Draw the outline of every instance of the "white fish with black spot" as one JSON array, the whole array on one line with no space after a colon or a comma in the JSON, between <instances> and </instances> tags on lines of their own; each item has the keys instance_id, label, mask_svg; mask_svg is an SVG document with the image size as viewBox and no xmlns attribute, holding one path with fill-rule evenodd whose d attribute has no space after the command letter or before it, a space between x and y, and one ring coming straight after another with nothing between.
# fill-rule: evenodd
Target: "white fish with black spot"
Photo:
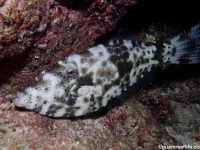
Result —
<instances>
[{"instance_id":1,"label":"white fish with black spot","mask_svg":"<svg viewBox=\"0 0 200 150\"><path fill-rule=\"evenodd\" d=\"M27 88L24 92L17 92L17 98L12 101L17 106L33 110L43 115L55 117L62 117L79 116L94 112L107 105L108 101L114 97L118 96L124 92L129 86L135 87L141 79L145 79L154 69L165 64L189 64L200 63L200 24L197 24L189 30L180 34L172 39L168 42L161 45L156 44L154 45L149 45L135 41L121 38L118 36L106 43L98 45L80 53L72 55L65 59L60 61L48 72L44 74L41 80L32 87Z\"/></svg>"}]
</instances>

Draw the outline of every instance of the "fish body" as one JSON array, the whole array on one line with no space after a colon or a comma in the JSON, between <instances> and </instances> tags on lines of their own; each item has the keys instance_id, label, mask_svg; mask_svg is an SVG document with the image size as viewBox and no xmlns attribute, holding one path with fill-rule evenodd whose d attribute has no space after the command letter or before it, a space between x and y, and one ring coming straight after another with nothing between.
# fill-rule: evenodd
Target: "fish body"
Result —
<instances>
[{"instance_id":1,"label":"fish body","mask_svg":"<svg viewBox=\"0 0 200 150\"><path fill-rule=\"evenodd\" d=\"M161 64L187 64L200 63L200 24L198 24L189 30L175 37L168 42L161 45L150 45L132 40L120 39L111 40L106 43L98 45L80 53L71 55L64 60L59 61L50 71L44 74L41 80L32 87L27 88L24 92L17 92L17 98L12 102L19 107L24 107L28 109L33 110L43 115L55 117L61 117L80 116L88 113L97 111L101 108L106 106L109 100L119 95L125 91L127 87L132 86L151 72L153 68L157 67Z\"/></svg>"}]
</instances>

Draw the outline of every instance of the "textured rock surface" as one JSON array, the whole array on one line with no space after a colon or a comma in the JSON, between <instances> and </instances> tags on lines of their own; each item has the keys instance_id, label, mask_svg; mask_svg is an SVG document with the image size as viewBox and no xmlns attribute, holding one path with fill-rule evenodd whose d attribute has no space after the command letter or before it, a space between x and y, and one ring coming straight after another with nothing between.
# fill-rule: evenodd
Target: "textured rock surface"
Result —
<instances>
[{"instance_id":1,"label":"textured rock surface","mask_svg":"<svg viewBox=\"0 0 200 150\"><path fill-rule=\"evenodd\" d=\"M32 112L22 112L14 110L10 111L5 108L1 111L1 117L0 121L1 125L1 138L0 142L1 148L14 149L12 148L21 149L66 149L64 148L73 149L129 149L151 147L152 149L156 149L158 144L165 145L176 145L178 144L174 138L170 137L167 133L157 121L153 119L150 112L147 107L134 99L118 106L107 113L99 114L101 113L92 114L88 116L74 119L50 119L34 113ZM5 105L10 105L6 103Z\"/></svg>"},{"instance_id":2,"label":"textured rock surface","mask_svg":"<svg viewBox=\"0 0 200 150\"><path fill-rule=\"evenodd\" d=\"M106 108L96 113L83 117L67 119L58 119L48 118L27 110L20 110L15 108L10 101L12 94L33 84L41 77L42 71L46 71L58 60L65 57L71 53L81 51L93 44L96 38L107 31L113 29L117 21L126 11L124 6L128 5L130 1L123 0L115 1L111 4L106 1L93 1L87 0L85 5L80 5L79 1L75 0L65 1L57 1L55 6L53 1L47 0L42 3L38 0L30 1L20 1L2 0L0 3L0 29L7 29L4 31L0 31L1 42L0 59L0 141L1 149L71 149L147 149L157 149L157 144L166 145L200 144L200 133L199 129L200 123L199 113L200 95L200 65L182 66L173 66L155 75L155 82L146 88L141 89L136 95L131 95L126 102L119 103L117 99L113 100ZM145 0L132 7L128 8L128 14L116 27L130 27L136 30L139 34L138 38L142 39L146 39L146 34L151 35L159 42L171 37L192 26L199 22L199 18L193 17L197 14L200 14L199 9L200 5L199 1L185 2L180 0L178 5L166 0L162 1L158 0ZM105 18L109 18L114 21L105 22ZM8 13L4 13L5 8L10 8ZM103 6L100 2L105 2ZM30 24L30 19L34 22ZM25 3L30 5L23 6Z\"/></svg>"},{"instance_id":3,"label":"textured rock surface","mask_svg":"<svg viewBox=\"0 0 200 150\"><path fill-rule=\"evenodd\" d=\"M0 86L0 95L5 96L15 92L19 90L23 90L37 81L41 77L42 72L46 71L59 60L67 56L71 53L79 52L93 45L96 38L110 30L113 30L117 22L126 12L124 5L128 6L135 4L137 1L122 1L122 3L117 5L106 0L100 0L92 1L90 0L82 2L75 1L68 4L61 1L45 0L44 1L38 0L29 1L23 0L6 0L1 3L0 12L0 80L2 84Z\"/></svg>"}]
</instances>

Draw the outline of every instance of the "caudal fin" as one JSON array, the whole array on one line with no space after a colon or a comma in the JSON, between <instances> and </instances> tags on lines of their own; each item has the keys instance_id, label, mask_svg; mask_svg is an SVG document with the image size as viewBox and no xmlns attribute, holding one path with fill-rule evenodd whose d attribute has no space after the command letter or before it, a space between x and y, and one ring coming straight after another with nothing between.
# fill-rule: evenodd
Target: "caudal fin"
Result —
<instances>
[{"instance_id":1,"label":"caudal fin","mask_svg":"<svg viewBox=\"0 0 200 150\"><path fill-rule=\"evenodd\" d=\"M172 39L171 39L169 43L165 43L163 44L164 48L163 57L163 62L166 63L168 62L172 64L191 64L200 63L200 23L194 26L190 29L176 36Z\"/></svg>"}]
</instances>

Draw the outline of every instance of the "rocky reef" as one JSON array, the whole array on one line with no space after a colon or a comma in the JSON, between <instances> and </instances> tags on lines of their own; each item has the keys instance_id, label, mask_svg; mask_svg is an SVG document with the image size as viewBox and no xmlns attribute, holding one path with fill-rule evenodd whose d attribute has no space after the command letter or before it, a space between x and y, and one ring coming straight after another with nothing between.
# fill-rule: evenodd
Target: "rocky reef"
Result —
<instances>
[{"instance_id":1,"label":"rocky reef","mask_svg":"<svg viewBox=\"0 0 200 150\"><path fill-rule=\"evenodd\" d=\"M28 1L22 0L0 0L0 141L1 149L77 149L123 149L127 150L132 149L157 149L159 145L200 145L200 114L200 65L195 65L169 66L166 70L162 70L155 75L154 81L150 86L143 88L135 94L127 96L127 100L122 102L117 99L113 99L108 106L98 112L85 116L74 118L58 118L60 119L49 118L30 111L14 107L12 101L17 91L22 91L26 88L34 84L40 79L44 72L48 71L58 60L62 59L71 54L79 52L97 43L110 38L122 27L134 29L138 39L151 42L155 40L159 43L169 39L181 32L200 22L199 18L193 17L197 14L200 14L199 8L200 4L198 0L190 2L185 2L178 0L176 4L166 0L141 0L137 2L133 0L86 0L82 1L76 0L32 0ZM110 32L115 28L115 32Z\"/></svg>"},{"instance_id":2,"label":"rocky reef","mask_svg":"<svg viewBox=\"0 0 200 150\"><path fill-rule=\"evenodd\" d=\"M75 1L71 1L35 0L31 1L19 0L14 1L10 0L1 1L0 14L0 79L1 83L0 88L0 95L7 96L11 93L14 93L19 90L23 90L28 86L32 85L41 77L42 73L46 71L59 60L64 58L70 54L79 52L93 45L97 37L104 34L109 30L113 30L118 20L126 14L126 8L123 6L130 6L136 3L136 1L119 1L111 2L107 0L99 0L95 1L89 0L83 2Z\"/></svg>"}]
</instances>

